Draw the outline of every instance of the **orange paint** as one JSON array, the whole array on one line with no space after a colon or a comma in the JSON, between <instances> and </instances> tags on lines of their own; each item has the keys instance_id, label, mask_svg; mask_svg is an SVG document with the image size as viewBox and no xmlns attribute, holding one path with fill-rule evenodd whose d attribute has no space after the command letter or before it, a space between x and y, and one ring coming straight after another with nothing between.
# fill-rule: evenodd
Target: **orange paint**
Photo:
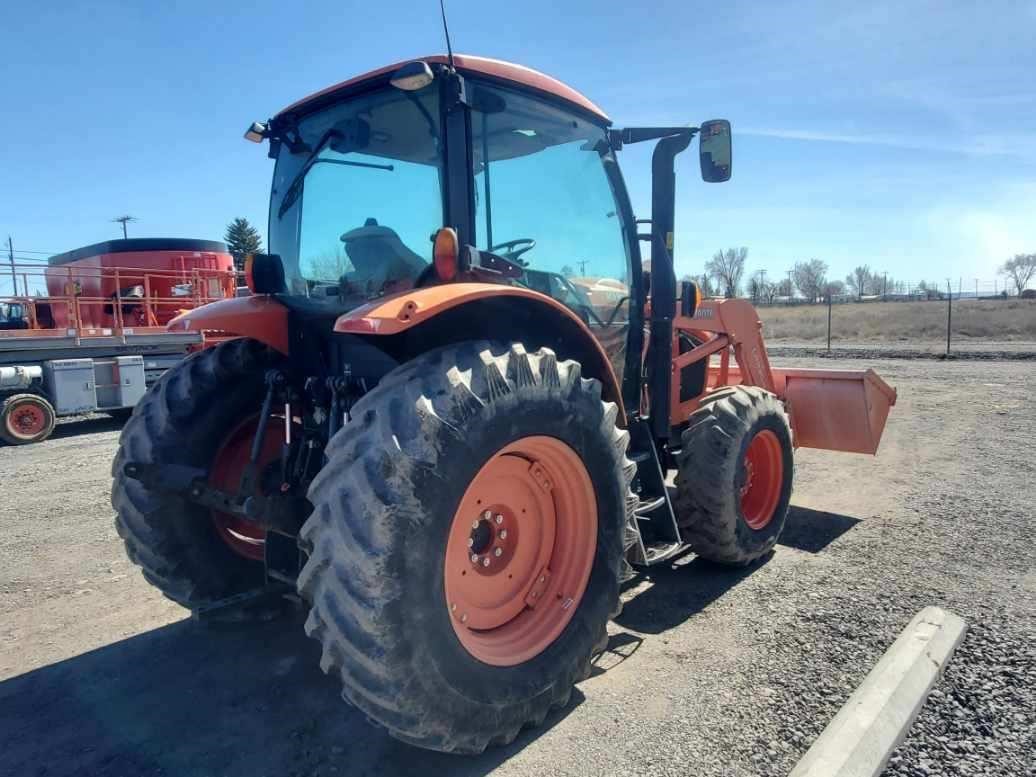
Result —
<instances>
[{"instance_id":1,"label":"orange paint","mask_svg":"<svg viewBox=\"0 0 1036 777\"><path fill-rule=\"evenodd\" d=\"M557 79L527 67L504 61L470 55L454 54L454 60L457 70L468 75L485 75L550 94L593 114L610 125L610 119L601 109L582 94ZM289 113L304 112L316 101L335 92L342 91L393 72L406 63L419 59L430 64L447 64L447 57L442 54L410 59L376 69L326 88L292 104L281 111L278 116Z\"/></svg>"},{"instance_id":2,"label":"orange paint","mask_svg":"<svg viewBox=\"0 0 1036 777\"><path fill-rule=\"evenodd\" d=\"M450 621L460 642L473 657L493 666L514 666L536 657L554 642L569 623L587 587L596 551L597 529L597 503L591 479L577 452L553 436L522 437L499 451L485 463L465 491L452 521L444 561L444 590Z\"/></svg>"},{"instance_id":3,"label":"orange paint","mask_svg":"<svg viewBox=\"0 0 1036 777\"><path fill-rule=\"evenodd\" d=\"M762 324L754 307L744 299L711 299L702 301L692 318L677 315L674 321L670 418L674 426L686 420L699 405L702 395L681 402L679 381L682 369L700 360L706 361L706 392L733 385L759 386L775 394L784 402L790 418L795 446L873 454L877 451L890 408L896 404L896 392L872 370L856 371L813 369L774 369L770 364L762 334ZM679 336L681 332L691 335L701 344L685 354L679 354ZM709 364L712 355L719 355L720 365Z\"/></svg>"},{"instance_id":4,"label":"orange paint","mask_svg":"<svg viewBox=\"0 0 1036 777\"><path fill-rule=\"evenodd\" d=\"M170 322L167 328L170 332L187 331L212 332L253 338L285 354L289 351L288 326L288 309L268 296L251 296L224 300L206 305L179 315Z\"/></svg>"}]
</instances>

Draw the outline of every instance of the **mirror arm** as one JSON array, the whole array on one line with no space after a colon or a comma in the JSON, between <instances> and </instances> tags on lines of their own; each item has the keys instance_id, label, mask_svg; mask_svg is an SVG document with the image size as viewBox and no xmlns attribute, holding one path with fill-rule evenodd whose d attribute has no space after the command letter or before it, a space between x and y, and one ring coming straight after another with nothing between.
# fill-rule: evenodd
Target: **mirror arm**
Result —
<instances>
[{"instance_id":1,"label":"mirror arm","mask_svg":"<svg viewBox=\"0 0 1036 777\"><path fill-rule=\"evenodd\" d=\"M609 141L613 150L621 150L624 144L631 144L673 136L685 136L690 140L699 131L698 127L631 127L620 129L612 129L608 131Z\"/></svg>"}]
</instances>

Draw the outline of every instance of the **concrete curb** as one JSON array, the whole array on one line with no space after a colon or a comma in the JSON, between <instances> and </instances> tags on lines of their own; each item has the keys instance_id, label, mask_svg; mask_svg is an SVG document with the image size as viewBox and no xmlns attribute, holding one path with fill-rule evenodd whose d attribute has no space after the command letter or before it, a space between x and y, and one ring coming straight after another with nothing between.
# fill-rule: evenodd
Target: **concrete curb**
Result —
<instances>
[{"instance_id":1,"label":"concrete curb","mask_svg":"<svg viewBox=\"0 0 1036 777\"><path fill-rule=\"evenodd\" d=\"M926 607L915 616L816 740L788 777L874 777L880 775L893 751L901 743L924 702L965 633L966 625L961 617L937 607Z\"/></svg>"}]
</instances>

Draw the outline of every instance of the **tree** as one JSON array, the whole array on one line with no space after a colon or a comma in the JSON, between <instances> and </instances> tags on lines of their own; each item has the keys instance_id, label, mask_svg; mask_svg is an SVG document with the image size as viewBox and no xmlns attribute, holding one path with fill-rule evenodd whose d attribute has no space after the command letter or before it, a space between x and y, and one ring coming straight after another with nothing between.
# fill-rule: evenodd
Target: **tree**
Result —
<instances>
[{"instance_id":1,"label":"tree","mask_svg":"<svg viewBox=\"0 0 1036 777\"><path fill-rule=\"evenodd\" d=\"M860 298L869 291L869 285L873 276L868 265L864 265L855 267L852 273L846 276L845 284L856 297Z\"/></svg>"},{"instance_id":2,"label":"tree","mask_svg":"<svg viewBox=\"0 0 1036 777\"><path fill-rule=\"evenodd\" d=\"M999 268L999 272L1011 279L1015 286L1016 294L1020 295L1026 288L1036 273L1036 254L1017 254L1012 259L1008 260Z\"/></svg>"},{"instance_id":3,"label":"tree","mask_svg":"<svg viewBox=\"0 0 1036 777\"><path fill-rule=\"evenodd\" d=\"M823 289L824 297L829 298L838 297L844 295L846 290L846 284L838 280L826 281Z\"/></svg>"},{"instance_id":4,"label":"tree","mask_svg":"<svg viewBox=\"0 0 1036 777\"><path fill-rule=\"evenodd\" d=\"M775 295L786 298L792 298L794 290L792 279L785 277L775 284Z\"/></svg>"},{"instance_id":5,"label":"tree","mask_svg":"<svg viewBox=\"0 0 1036 777\"><path fill-rule=\"evenodd\" d=\"M566 264L560 269L560 274L566 278L570 278L574 276L575 272L572 266Z\"/></svg>"},{"instance_id":6,"label":"tree","mask_svg":"<svg viewBox=\"0 0 1036 777\"><path fill-rule=\"evenodd\" d=\"M822 295L826 279L828 268L827 264L816 258L796 263L792 271L792 275L795 285L804 298L810 302L816 302Z\"/></svg>"},{"instance_id":7,"label":"tree","mask_svg":"<svg viewBox=\"0 0 1036 777\"><path fill-rule=\"evenodd\" d=\"M707 273L703 273L696 276L689 276L698 286L703 298L707 298L716 296L716 290L713 288L711 276Z\"/></svg>"},{"instance_id":8,"label":"tree","mask_svg":"<svg viewBox=\"0 0 1036 777\"><path fill-rule=\"evenodd\" d=\"M773 285L767 280L765 269L760 269L751 274L748 284L748 293L754 305L758 304L762 301L769 301L770 289Z\"/></svg>"},{"instance_id":9,"label":"tree","mask_svg":"<svg viewBox=\"0 0 1036 777\"><path fill-rule=\"evenodd\" d=\"M245 258L249 254L253 254L262 251L262 240L259 232L244 218L235 218L226 228L224 239L233 258L235 267L239 271L243 271Z\"/></svg>"},{"instance_id":10,"label":"tree","mask_svg":"<svg viewBox=\"0 0 1036 777\"><path fill-rule=\"evenodd\" d=\"M743 247L718 251L705 265L706 273L715 278L725 297L729 298L738 296L741 280L744 273L748 249Z\"/></svg>"}]
</instances>

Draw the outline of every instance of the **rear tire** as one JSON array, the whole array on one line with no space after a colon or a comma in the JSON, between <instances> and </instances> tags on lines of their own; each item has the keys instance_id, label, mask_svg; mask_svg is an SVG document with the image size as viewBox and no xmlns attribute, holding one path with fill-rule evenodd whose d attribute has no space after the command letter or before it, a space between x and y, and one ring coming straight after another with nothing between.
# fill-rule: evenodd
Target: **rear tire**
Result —
<instances>
[{"instance_id":1,"label":"rear tire","mask_svg":"<svg viewBox=\"0 0 1036 777\"><path fill-rule=\"evenodd\" d=\"M767 554L775 545L785 524L793 480L793 451L790 424L782 403L776 396L757 387L738 386L717 390L703 399L701 407L692 414L682 437L682 448L678 458L676 511L683 538L697 554L709 560L728 565L744 566Z\"/></svg>"},{"instance_id":2,"label":"rear tire","mask_svg":"<svg viewBox=\"0 0 1036 777\"><path fill-rule=\"evenodd\" d=\"M12 445L30 444L46 440L51 434L55 426L56 416L54 408L44 396L26 393L13 395L4 399L0 408L0 438Z\"/></svg>"},{"instance_id":3,"label":"rear tire","mask_svg":"<svg viewBox=\"0 0 1036 777\"><path fill-rule=\"evenodd\" d=\"M130 559L141 568L144 577L170 599L190 609L205 606L263 584L263 564L234 552L218 533L211 511L167 492L154 491L123 473L126 462L173 464L210 469L223 441L248 417L257 413L265 393L264 372L278 362L277 353L252 339L235 339L193 354L167 372L149 389L122 430L119 449L113 464L112 504L116 511L116 527Z\"/></svg>"},{"instance_id":4,"label":"rear tire","mask_svg":"<svg viewBox=\"0 0 1036 777\"><path fill-rule=\"evenodd\" d=\"M566 705L574 684L588 675L591 655L607 638L606 624L618 604L623 527L635 502L629 488L635 467L624 457L629 435L616 427L617 407L601 400L599 381L582 379L578 362L558 362L549 349L527 354L521 345L503 347L480 343L463 343L427 353L397 369L357 403L348 422L326 447L327 462L308 492L314 511L300 533L300 544L310 555L298 579L299 592L311 606L305 630L322 644L321 669L340 676L344 698L401 741L439 751L477 753L489 745L510 743L524 726L540 724L552 707ZM501 665L462 639L461 610L447 602L448 564L466 565L469 551L450 542L463 506L488 464L522 441L549 439L572 453L586 477L596 505L596 546L586 562L585 589L568 600L573 609L559 633L537 644L538 653ZM558 534L580 522L565 509L559 488L541 486L556 507ZM546 594L541 604L568 610L561 592ZM497 555L487 546L483 552L492 565L512 563L503 549ZM530 455L528 471L551 466L550 456ZM521 518L510 534L530 536L532 525ZM556 611L531 606L506 624L532 613ZM563 578L568 567L559 565L550 578ZM529 602L533 589L522 589L520 601Z\"/></svg>"}]
</instances>

